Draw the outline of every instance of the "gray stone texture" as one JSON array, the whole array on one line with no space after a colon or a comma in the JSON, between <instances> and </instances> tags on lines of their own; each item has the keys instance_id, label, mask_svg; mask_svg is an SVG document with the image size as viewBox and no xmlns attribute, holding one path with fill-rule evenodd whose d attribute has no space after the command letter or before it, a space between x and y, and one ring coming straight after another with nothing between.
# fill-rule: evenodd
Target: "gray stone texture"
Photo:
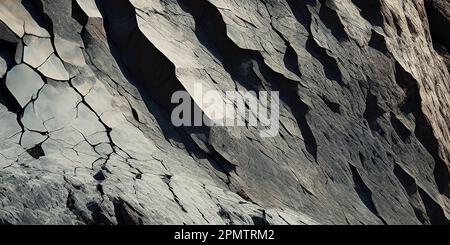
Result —
<instances>
[{"instance_id":1,"label":"gray stone texture","mask_svg":"<svg viewBox=\"0 0 450 245\"><path fill-rule=\"evenodd\" d=\"M1 0L0 8L0 224L369 224L448 224L450 217L450 89L449 23L450 2L446 0L245 0L128 0L106 1L82 0ZM194 94L194 81L217 91L280 91L280 134L273 138L260 138L258 127L175 128L170 121L172 92L186 89L202 110L206 107Z\"/></svg>"}]
</instances>

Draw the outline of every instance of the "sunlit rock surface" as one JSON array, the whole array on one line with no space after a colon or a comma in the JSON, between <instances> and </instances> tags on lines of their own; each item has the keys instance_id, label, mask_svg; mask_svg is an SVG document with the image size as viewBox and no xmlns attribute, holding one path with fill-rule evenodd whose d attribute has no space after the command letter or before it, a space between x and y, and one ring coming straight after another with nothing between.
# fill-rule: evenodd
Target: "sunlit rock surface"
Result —
<instances>
[{"instance_id":1,"label":"sunlit rock surface","mask_svg":"<svg viewBox=\"0 0 450 245\"><path fill-rule=\"evenodd\" d=\"M245 1L211 0L128 0L106 1L84 0L1 0L0 9L0 224L448 224L450 217L450 75L449 36L450 2L446 0L251 0ZM280 133L274 138L261 138L257 128L247 127L175 128L170 120L172 93L185 89L202 111L205 107L195 89L195 82L223 93L230 91L280 91Z\"/></svg>"}]
</instances>

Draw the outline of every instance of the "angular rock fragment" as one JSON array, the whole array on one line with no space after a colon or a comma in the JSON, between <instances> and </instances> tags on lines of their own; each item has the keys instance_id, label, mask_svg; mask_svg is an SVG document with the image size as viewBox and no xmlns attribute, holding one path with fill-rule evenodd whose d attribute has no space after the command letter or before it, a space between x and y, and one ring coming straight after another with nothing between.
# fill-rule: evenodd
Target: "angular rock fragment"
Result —
<instances>
[{"instance_id":1,"label":"angular rock fragment","mask_svg":"<svg viewBox=\"0 0 450 245\"><path fill-rule=\"evenodd\" d=\"M14 114L12 113L3 113L3 111L0 115L0 122L2 126L0 130L0 141L5 141L16 135L21 132L21 128L20 127L17 123L17 121Z\"/></svg>"},{"instance_id":2,"label":"angular rock fragment","mask_svg":"<svg viewBox=\"0 0 450 245\"><path fill-rule=\"evenodd\" d=\"M8 26L18 37L22 37L26 34L34 35L40 37L50 37L47 31L39 25L33 17L28 11L23 4L31 4L27 1L15 0L5 0L0 2L0 20Z\"/></svg>"},{"instance_id":3,"label":"angular rock fragment","mask_svg":"<svg viewBox=\"0 0 450 245\"><path fill-rule=\"evenodd\" d=\"M43 142L48 138L40 133L29 131L25 131L22 137L22 147L24 147L26 149L31 149L37 145L41 144Z\"/></svg>"},{"instance_id":4,"label":"angular rock fragment","mask_svg":"<svg viewBox=\"0 0 450 245\"><path fill-rule=\"evenodd\" d=\"M23 39L25 46L23 49L23 61L32 67L37 68L43 64L49 57L53 52L53 47L50 38L40 38L35 36L27 35Z\"/></svg>"},{"instance_id":5,"label":"angular rock fragment","mask_svg":"<svg viewBox=\"0 0 450 245\"><path fill-rule=\"evenodd\" d=\"M6 86L22 108L34 99L36 99L39 91L43 87L44 83L40 75L31 68L25 64L21 64L14 67L7 73Z\"/></svg>"},{"instance_id":6,"label":"angular rock fragment","mask_svg":"<svg viewBox=\"0 0 450 245\"><path fill-rule=\"evenodd\" d=\"M60 59L53 53L48 57L44 63L37 68L39 72L40 72L45 76L48 78L55 80L62 81L66 81L70 78L68 73L64 65Z\"/></svg>"},{"instance_id":7,"label":"angular rock fragment","mask_svg":"<svg viewBox=\"0 0 450 245\"><path fill-rule=\"evenodd\" d=\"M54 41L56 50L58 54L58 55L63 61L76 66L82 66L86 64L84 58L81 47L77 44L77 43L66 40L62 38L57 35L55 35Z\"/></svg>"},{"instance_id":8,"label":"angular rock fragment","mask_svg":"<svg viewBox=\"0 0 450 245\"><path fill-rule=\"evenodd\" d=\"M10 29L8 25L7 25L1 21L0 22L0 39L11 43L15 43L19 42L19 39L17 35Z\"/></svg>"},{"instance_id":9,"label":"angular rock fragment","mask_svg":"<svg viewBox=\"0 0 450 245\"><path fill-rule=\"evenodd\" d=\"M62 130L73 122L77 116L77 105L80 103L81 99L75 91L69 87L69 84L62 82L49 80L47 84L42 89L38 100L34 102L33 109L29 111L35 113L35 117L41 119L34 123L42 122L45 127L46 131L51 132Z\"/></svg>"},{"instance_id":10,"label":"angular rock fragment","mask_svg":"<svg viewBox=\"0 0 450 245\"><path fill-rule=\"evenodd\" d=\"M102 16L99 10L95 1L96 0L76 0L79 5L85 14L90 18L102 18Z\"/></svg>"}]
</instances>

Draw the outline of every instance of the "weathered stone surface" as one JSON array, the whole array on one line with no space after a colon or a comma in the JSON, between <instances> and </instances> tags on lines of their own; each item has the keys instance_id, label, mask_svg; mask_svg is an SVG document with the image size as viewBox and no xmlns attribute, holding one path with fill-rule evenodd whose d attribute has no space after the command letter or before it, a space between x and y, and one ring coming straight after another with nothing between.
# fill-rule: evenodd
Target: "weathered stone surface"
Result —
<instances>
[{"instance_id":1,"label":"weathered stone surface","mask_svg":"<svg viewBox=\"0 0 450 245\"><path fill-rule=\"evenodd\" d=\"M55 48L62 60L70 64L77 66L82 66L86 64L84 58L81 47L77 44L73 42L64 39L56 35L54 40L55 46Z\"/></svg>"},{"instance_id":2,"label":"weathered stone surface","mask_svg":"<svg viewBox=\"0 0 450 245\"><path fill-rule=\"evenodd\" d=\"M7 75L6 82L6 86L15 98L19 104L23 107L33 100L37 98L38 92L44 84L40 75L31 68L25 64L21 64L16 66L9 71Z\"/></svg>"},{"instance_id":3,"label":"weathered stone surface","mask_svg":"<svg viewBox=\"0 0 450 245\"><path fill-rule=\"evenodd\" d=\"M450 71L450 53L449 49L450 43L450 39L448 34L446 30L450 27L450 2L447 0L425 0L425 6L428 13L433 45L436 50L444 59Z\"/></svg>"},{"instance_id":4,"label":"weathered stone surface","mask_svg":"<svg viewBox=\"0 0 450 245\"><path fill-rule=\"evenodd\" d=\"M0 2L0 213L0 224L335 224L448 224L450 217L450 90L448 25L450 4L448 0L405 1L399 0L259 0L237 1L213 0L128 0L106 1L82 0L5 0ZM280 133L272 138L261 138L257 127L222 127L176 128L170 121L172 92L186 90L206 116L212 117L194 84L202 83L204 91L217 90L223 102L225 91L280 91Z\"/></svg>"},{"instance_id":5,"label":"weathered stone surface","mask_svg":"<svg viewBox=\"0 0 450 245\"><path fill-rule=\"evenodd\" d=\"M0 20L8 26L18 37L23 37L25 33L41 37L50 37L47 31L39 25L25 6L30 6L30 1L25 1L23 4L21 0L5 0L0 2Z\"/></svg>"},{"instance_id":6,"label":"weathered stone surface","mask_svg":"<svg viewBox=\"0 0 450 245\"><path fill-rule=\"evenodd\" d=\"M95 0L76 0L78 4L85 14L90 18L102 18L102 16L98 8L97 7Z\"/></svg>"},{"instance_id":7,"label":"weathered stone surface","mask_svg":"<svg viewBox=\"0 0 450 245\"><path fill-rule=\"evenodd\" d=\"M53 53L46 59L44 63L37 68L37 70L43 74L45 76L51 79L62 81L66 81L70 78L68 73L64 65L58 56L57 56Z\"/></svg>"},{"instance_id":8,"label":"weathered stone surface","mask_svg":"<svg viewBox=\"0 0 450 245\"><path fill-rule=\"evenodd\" d=\"M34 68L37 68L43 64L50 56L53 52L53 48L51 40L48 38L41 38L33 36L28 35L23 38L25 46L23 49L23 61Z\"/></svg>"}]
</instances>

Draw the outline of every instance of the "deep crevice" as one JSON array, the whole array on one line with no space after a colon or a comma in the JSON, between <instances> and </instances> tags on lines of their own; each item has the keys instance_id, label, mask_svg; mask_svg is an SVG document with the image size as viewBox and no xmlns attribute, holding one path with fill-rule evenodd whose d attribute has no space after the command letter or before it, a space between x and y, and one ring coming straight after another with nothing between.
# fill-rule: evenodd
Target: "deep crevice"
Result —
<instances>
[{"instance_id":1,"label":"deep crevice","mask_svg":"<svg viewBox=\"0 0 450 245\"><path fill-rule=\"evenodd\" d=\"M266 226L270 225L270 224L267 219L267 215L265 211L266 210L261 210L262 214L261 216L251 216L251 218L253 222L254 225L259 226Z\"/></svg>"},{"instance_id":2,"label":"deep crevice","mask_svg":"<svg viewBox=\"0 0 450 245\"><path fill-rule=\"evenodd\" d=\"M406 97L403 101L400 107L401 111L405 114L411 114L415 117L416 125L414 131L416 137L422 145L423 145L433 158L435 162L434 177L440 193L450 197L450 175L449 170L444 160L440 157L439 144L434 134L432 126L423 113L421 106L422 102L420 96L417 82L413 76L408 72L396 61L396 72L395 72L397 84L405 91Z\"/></svg>"},{"instance_id":3,"label":"deep crevice","mask_svg":"<svg viewBox=\"0 0 450 245\"><path fill-rule=\"evenodd\" d=\"M367 208L369 210L379 218L382 222L386 224L386 222L382 219L377 210L372 198L372 192L364 182L358 171L354 166L350 165L349 164L350 167L353 180L354 184L354 188L356 192L360 199Z\"/></svg>"},{"instance_id":4,"label":"deep crevice","mask_svg":"<svg viewBox=\"0 0 450 245\"><path fill-rule=\"evenodd\" d=\"M142 225L142 221L140 220L136 221L130 214L128 209L130 208L128 204L124 200L120 199L118 200L114 200L113 202L114 212L116 219L118 225Z\"/></svg>"},{"instance_id":5,"label":"deep crevice","mask_svg":"<svg viewBox=\"0 0 450 245\"><path fill-rule=\"evenodd\" d=\"M309 29L311 25L311 14L308 9L307 6L315 6L317 1L313 0L286 0L288 5L298 22L303 25L306 29Z\"/></svg>"},{"instance_id":6,"label":"deep crevice","mask_svg":"<svg viewBox=\"0 0 450 245\"><path fill-rule=\"evenodd\" d=\"M84 12L81 7L76 0L72 0L72 13L71 13L72 18L78 21L78 23L84 27L87 23L89 18Z\"/></svg>"},{"instance_id":7,"label":"deep crevice","mask_svg":"<svg viewBox=\"0 0 450 245\"><path fill-rule=\"evenodd\" d=\"M338 103L330 101L329 99L324 96L319 97L322 99L322 100L327 106L331 111L337 114L341 114L341 105Z\"/></svg>"},{"instance_id":8,"label":"deep crevice","mask_svg":"<svg viewBox=\"0 0 450 245\"><path fill-rule=\"evenodd\" d=\"M205 0L197 1L177 1L184 11L193 15L196 25L195 32L200 42L218 59L223 63L225 68L232 78L247 89L257 92L264 89L280 92L280 100L286 104L291 110L293 115L297 120L300 129L305 140L305 145L309 153L315 158L317 158L317 145L316 140L306 118L309 112L309 108L301 99L298 93L298 83L290 80L275 72L265 64L262 56L259 52L242 49L229 39L226 33L226 25L223 20L219 11L215 6Z\"/></svg>"},{"instance_id":9,"label":"deep crevice","mask_svg":"<svg viewBox=\"0 0 450 245\"><path fill-rule=\"evenodd\" d=\"M318 45L312 36L310 35L308 38L305 48L314 58L320 62L323 68L326 77L330 80L335 81L342 87L346 87L347 85L343 82L342 77L342 75L337 62L336 61L333 57L329 56L326 50Z\"/></svg>"},{"instance_id":10,"label":"deep crevice","mask_svg":"<svg viewBox=\"0 0 450 245\"><path fill-rule=\"evenodd\" d=\"M167 175L162 176L162 179L165 184L166 184L169 189L169 190L173 196L173 199L175 202L180 208L183 212L188 213L184 206L182 204L180 200L177 195L176 195L172 186L171 185L171 179L172 177L173 176L165 174Z\"/></svg>"},{"instance_id":11,"label":"deep crevice","mask_svg":"<svg viewBox=\"0 0 450 245\"><path fill-rule=\"evenodd\" d=\"M140 122L138 113L137 112L134 108L131 108L133 117L137 122Z\"/></svg>"},{"instance_id":12,"label":"deep crevice","mask_svg":"<svg viewBox=\"0 0 450 245\"><path fill-rule=\"evenodd\" d=\"M410 141L409 139L412 134L412 132L395 116L392 112L390 118L391 120L391 124L393 127L396 133L404 143L409 143Z\"/></svg>"},{"instance_id":13,"label":"deep crevice","mask_svg":"<svg viewBox=\"0 0 450 245\"><path fill-rule=\"evenodd\" d=\"M299 68L299 65L297 53L295 51L290 44L289 46L288 44L286 51L285 50L284 61L285 65L288 70L295 74L299 77L301 77L301 72Z\"/></svg>"},{"instance_id":14,"label":"deep crevice","mask_svg":"<svg viewBox=\"0 0 450 245\"><path fill-rule=\"evenodd\" d=\"M378 120L385 112L378 104L378 99L376 96L369 92L366 98L366 107L365 111L363 115L372 130L383 136L385 135L385 132L378 122Z\"/></svg>"},{"instance_id":15,"label":"deep crevice","mask_svg":"<svg viewBox=\"0 0 450 245\"><path fill-rule=\"evenodd\" d=\"M338 15L335 10L331 8L327 5L331 2L324 0L319 0L322 4L319 12L319 16L321 20L324 24L331 32L334 37L340 42L348 41L349 40L349 36L348 35L345 31L345 29Z\"/></svg>"},{"instance_id":16,"label":"deep crevice","mask_svg":"<svg viewBox=\"0 0 450 245\"><path fill-rule=\"evenodd\" d=\"M450 225L450 220L447 219L443 210L441 206L434 201L425 191L420 188L419 189L419 194L421 197L425 206L427 214L430 219L430 221L432 225Z\"/></svg>"},{"instance_id":17,"label":"deep crevice","mask_svg":"<svg viewBox=\"0 0 450 245\"><path fill-rule=\"evenodd\" d=\"M53 20L49 17L45 11L44 6L42 2L44 0L33 0L29 1L22 1L23 6L27 9L28 12L32 15L34 20L43 28L49 33L51 37L54 37L53 26Z\"/></svg>"},{"instance_id":18,"label":"deep crevice","mask_svg":"<svg viewBox=\"0 0 450 245\"><path fill-rule=\"evenodd\" d=\"M385 37L376 31L374 30L372 30L372 34L368 44L369 46L377 50L382 53L387 55L389 52L389 50L388 50Z\"/></svg>"},{"instance_id":19,"label":"deep crevice","mask_svg":"<svg viewBox=\"0 0 450 245\"><path fill-rule=\"evenodd\" d=\"M109 45L117 48L123 62L119 62L125 65L127 71L145 87L151 98L153 100L167 111L171 111L174 107L170 100L172 94L176 91L184 91L183 87L176 77L175 67L166 56L157 49L145 36L139 29L136 18L137 12L130 2L122 0L108 3L102 1L98 3L100 9L104 17L105 30L108 36L108 40L114 45Z\"/></svg>"},{"instance_id":20,"label":"deep crevice","mask_svg":"<svg viewBox=\"0 0 450 245\"><path fill-rule=\"evenodd\" d=\"M228 225L233 225L234 223L231 217L231 214L219 204L217 204L219 208L218 214L222 219L228 223Z\"/></svg>"},{"instance_id":21,"label":"deep crevice","mask_svg":"<svg viewBox=\"0 0 450 245\"><path fill-rule=\"evenodd\" d=\"M170 112L176 105L171 103L171 96L176 91L186 91L181 83L177 78L174 64L150 42L138 28L136 10L129 1L124 0L106 3L98 1L96 2L104 18L104 28L109 48L121 71L125 76L139 91L143 97L148 98L152 101L144 100L149 110L155 117L164 135L168 141L172 140L183 143L185 148L191 155L196 155L199 159L207 158L213 167L217 170L223 172L228 175L229 169L227 162L221 160L219 155L206 156L201 152L203 151L190 136L191 132L197 135L208 135L209 131L209 127L196 127L194 131L188 127L175 128L170 122ZM85 29L82 34L83 39L88 46L90 35ZM132 108L133 117L139 122L139 114ZM191 109L194 110L196 103L194 102Z\"/></svg>"},{"instance_id":22,"label":"deep crevice","mask_svg":"<svg viewBox=\"0 0 450 245\"><path fill-rule=\"evenodd\" d=\"M433 45L435 50L443 57L449 71L450 71L450 38L448 34L448 30L450 29L450 16L446 16L445 9L450 7L450 2L429 0L425 0L425 7L428 19L430 33Z\"/></svg>"},{"instance_id":23,"label":"deep crevice","mask_svg":"<svg viewBox=\"0 0 450 245\"><path fill-rule=\"evenodd\" d=\"M381 4L379 0L352 0L353 4L354 4L362 11L360 11L362 16L374 26L377 26L382 27L384 24L384 18L382 14L383 13Z\"/></svg>"},{"instance_id":24,"label":"deep crevice","mask_svg":"<svg viewBox=\"0 0 450 245\"><path fill-rule=\"evenodd\" d=\"M411 207L412 207L417 218L422 224L430 224L430 221L425 211L421 206L421 203L418 203L421 199L419 195L419 190L415 180L405 171L404 171L402 167L396 163L394 163L394 168L393 172L396 177L400 182L408 197Z\"/></svg>"}]
</instances>

